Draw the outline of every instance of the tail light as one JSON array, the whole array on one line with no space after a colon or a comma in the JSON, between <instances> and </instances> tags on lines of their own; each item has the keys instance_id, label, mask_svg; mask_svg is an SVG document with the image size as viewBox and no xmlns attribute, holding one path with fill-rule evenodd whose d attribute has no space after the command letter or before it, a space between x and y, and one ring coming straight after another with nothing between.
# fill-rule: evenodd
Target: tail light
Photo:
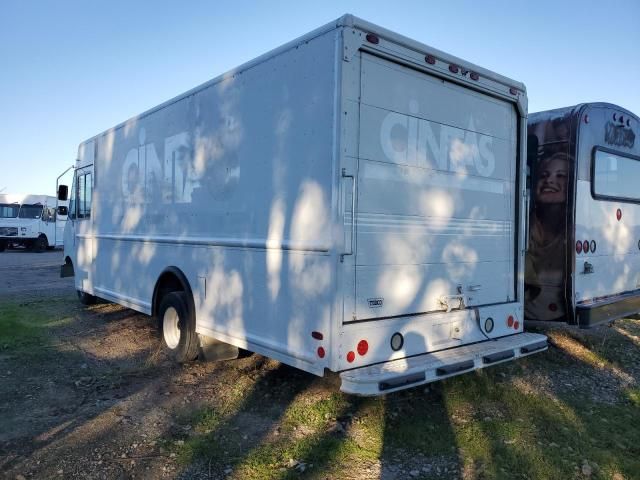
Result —
<instances>
[{"instance_id":1,"label":"tail light","mask_svg":"<svg viewBox=\"0 0 640 480\"><path fill-rule=\"evenodd\" d=\"M507 324L510 329L514 324L514 317L511 315L510 315L507 320Z\"/></svg>"},{"instance_id":2,"label":"tail light","mask_svg":"<svg viewBox=\"0 0 640 480\"><path fill-rule=\"evenodd\" d=\"M454 64L450 64L449 67L449 71L453 73L457 73L459 72L459 68L458 66Z\"/></svg>"},{"instance_id":3,"label":"tail light","mask_svg":"<svg viewBox=\"0 0 640 480\"><path fill-rule=\"evenodd\" d=\"M582 249L583 247L582 242L578 240L577 242L576 240L576 253L578 254L582 253Z\"/></svg>"},{"instance_id":4,"label":"tail light","mask_svg":"<svg viewBox=\"0 0 640 480\"><path fill-rule=\"evenodd\" d=\"M589 253L589 241L584 239L582 248L585 254L588 253Z\"/></svg>"},{"instance_id":5,"label":"tail light","mask_svg":"<svg viewBox=\"0 0 640 480\"><path fill-rule=\"evenodd\" d=\"M478 81L480 77L478 73L476 72L471 72L470 74L470 78L475 81Z\"/></svg>"},{"instance_id":6,"label":"tail light","mask_svg":"<svg viewBox=\"0 0 640 480\"><path fill-rule=\"evenodd\" d=\"M349 363L352 363L355 359L355 354L353 351L349 351L347 354L346 358Z\"/></svg>"},{"instance_id":7,"label":"tail light","mask_svg":"<svg viewBox=\"0 0 640 480\"><path fill-rule=\"evenodd\" d=\"M425 58L425 62L431 65L434 65L436 62L436 60L434 56L432 55L426 55Z\"/></svg>"},{"instance_id":8,"label":"tail light","mask_svg":"<svg viewBox=\"0 0 640 480\"><path fill-rule=\"evenodd\" d=\"M366 340L362 340L358 343L357 347L357 351L360 356L364 356L368 351L368 343Z\"/></svg>"},{"instance_id":9,"label":"tail light","mask_svg":"<svg viewBox=\"0 0 640 480\"><path fill-rule=\"evenodd\" d=\"M618 208L616 212L616 217L618 221L620 221L622 216L622 212L621 209Z\"/></svg>"},{"instance_id":10,"label":"tail light","mask_svg":"<svg viewBox=\"0 0 640 480\"><path fill-rule=\"evenodd\" d=\"M596 249L596 245L597 247L595 240L591 240L590 245L590 249L591 253L595 253Z\"/></svg>"}]
</instances>

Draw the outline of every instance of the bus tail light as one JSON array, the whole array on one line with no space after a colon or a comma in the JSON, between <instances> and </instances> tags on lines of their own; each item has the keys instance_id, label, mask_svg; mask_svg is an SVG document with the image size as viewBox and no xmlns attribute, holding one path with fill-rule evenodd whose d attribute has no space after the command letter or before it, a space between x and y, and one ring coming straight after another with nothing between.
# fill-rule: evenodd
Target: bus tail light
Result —
<instances>
[{"instance_id":1,"label":"bus tail light","mask_svg":"<svg viewBox=\"0 0 640 480\"><path fill-rule=\"evenodd\" d=\"M588 240L584 240L582 248L585 254L588 253L589 253L589 242Z\"/></svg>"},{"instance_id":2,"label":"bus tail light","mask_svg":"<svg viewBox=\"0 0 640 480\"><path fill-rule=\"evenodd\" d=\"M618 221L620 221L622 217L622 212L620 208L618 208L616 212L616 217Z\"/></svg>"},{"instance_id":3,"label":"bus tail light","mask_svg":"<svg viewBox=\"0 0 640 480\"><path fill-rule=\"evenodd\" d=\"M582 253L582 250L583 246L581 241L579 240L577 241L576 242L576 253L578 254Z\"/></svg>"},{"instance_id":4,"label":"bus tail light","mask_svg":"<svg viewBox=\"0 0 640 480\"><path fill-rule=\"evenodd\" d=\"M597 247L595 240L591 240L590 245L590 249L591 253L595 253L596 249L596 245Z\"/></svg>"}]
</instances>

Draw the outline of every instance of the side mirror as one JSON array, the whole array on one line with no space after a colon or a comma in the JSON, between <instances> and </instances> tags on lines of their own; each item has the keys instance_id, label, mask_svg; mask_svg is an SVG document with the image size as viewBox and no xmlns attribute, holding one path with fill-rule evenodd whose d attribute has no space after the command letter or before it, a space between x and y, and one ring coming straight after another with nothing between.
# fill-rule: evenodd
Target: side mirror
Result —
<instances>
[{"instance_id":1,"label":"side mirror","mask_svg":"<svg viewBox=\"0 0 640 480\"><path fill-rule=\"evenodd\" d=\"M68 215L68 207L66 206L59 206L57 209L57 214L60 215L64 216Z\"/></svg>"},{"instance_id":2,"label":"side mirror","mask_svg":"<svg viewBox=\"0 0 640 480\"><path fill-rule=\"evenodd\" d=\"M63 201L69 200L68 199L68 186L66 185L59 185L58 190L58 200Z\"/></svg>"}]
</instances>

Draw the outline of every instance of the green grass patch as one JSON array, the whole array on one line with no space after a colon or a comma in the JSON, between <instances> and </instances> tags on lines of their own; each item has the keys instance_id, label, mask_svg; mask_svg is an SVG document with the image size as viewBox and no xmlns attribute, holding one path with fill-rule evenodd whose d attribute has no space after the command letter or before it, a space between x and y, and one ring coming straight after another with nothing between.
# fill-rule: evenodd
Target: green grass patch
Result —
<instances>
[{"instance_id":1,"label":"green grass patch","mask_svg":"<svg viewBox=\"0 0 640 480\"><path fill-rule=\"evenodd\" d=\"M33 347L44 346L50 344L50 330L72 322L71 317L60 314L60 301L54 300L45 302L22 303L4 302L0 303L0 349L7 351L18 351L33 350Z\"/></svg>"}]
</instances>

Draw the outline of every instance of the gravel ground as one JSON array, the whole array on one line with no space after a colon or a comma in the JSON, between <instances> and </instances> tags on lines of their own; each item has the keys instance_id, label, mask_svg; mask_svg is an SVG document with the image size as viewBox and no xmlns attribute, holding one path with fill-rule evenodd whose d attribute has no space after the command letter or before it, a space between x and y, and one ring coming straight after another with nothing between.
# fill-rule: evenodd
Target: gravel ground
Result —
<instances>
[{"instance_id":1,"label":"gravel ground","mask_svg":"<svg viewBox=\"0 0 640 480\"><path fill-rule=\"evenodd\" d=\"M75 297L73 278L58 278L63 253L59 250L39 254L16 250L0 253L0 304L10 304L19 315L44 315L55 320L47 324L46 336L37 346L23 354L0 344L0 478L20 480L31 478L202 478L247 478L241 473L235 474L230 461L213 464L198 458L186 463L179 456L181 446L209 433L197 430L211 420L193 419L201 411L232 412L213 433L220 431L222 449L227 441L248 452L290 434L291 441L314 435L329 444L337 438L354 438L356 443L366 445L369 440L349 414L339 418L327 417L319 432L298 428L286 435L281 423L292 405L314 405L319 402L353 401L336 394L338 387L335 376L321 379L256 355L228 362L175 365L160 351L157 332L153 319L114 304L102 303L88 307L81 306ZM625 330L614 327L586 332L556 330L549 332L555 350L539 360L527 360L545 367L524 376L515 363L496 368L497 378L530 395L582 395L604 405L617 405L625 389L637 387L640 374L637 358L639 326L633 323ZM315 473L313 478L336 478L332 472L340 471L340 478L356 479L445 478L486 478L465 464L453 444L447 453L424 457L399 450L384 449L379 457L345 465L326 464L329 474ZM386 419L391 423L405 402L442 408L443 387L438 384L395 395L371 404L387 409ZM304 478L306 464L290 458L278 459L277 478ZM591 353L593 345L624 360L624 372L614 362ZM445 412L445 421L457 428L456 415Z\"/></svg>"},{"instance_id":2,"label":"gravel ground","mask_svg":"<svg viewBox=\"0 0 640 480\"><path fill-rule=\"evenodd\" d=\"M44 292L48 295L67 292L73 289L73 278L60 278L60 266L63 262L63 253L61 249L51 250L40 253L36 253L20 248L0 252L0 297L7 296L30 296L40 294Z\"/></svg>"}]
</instances>

